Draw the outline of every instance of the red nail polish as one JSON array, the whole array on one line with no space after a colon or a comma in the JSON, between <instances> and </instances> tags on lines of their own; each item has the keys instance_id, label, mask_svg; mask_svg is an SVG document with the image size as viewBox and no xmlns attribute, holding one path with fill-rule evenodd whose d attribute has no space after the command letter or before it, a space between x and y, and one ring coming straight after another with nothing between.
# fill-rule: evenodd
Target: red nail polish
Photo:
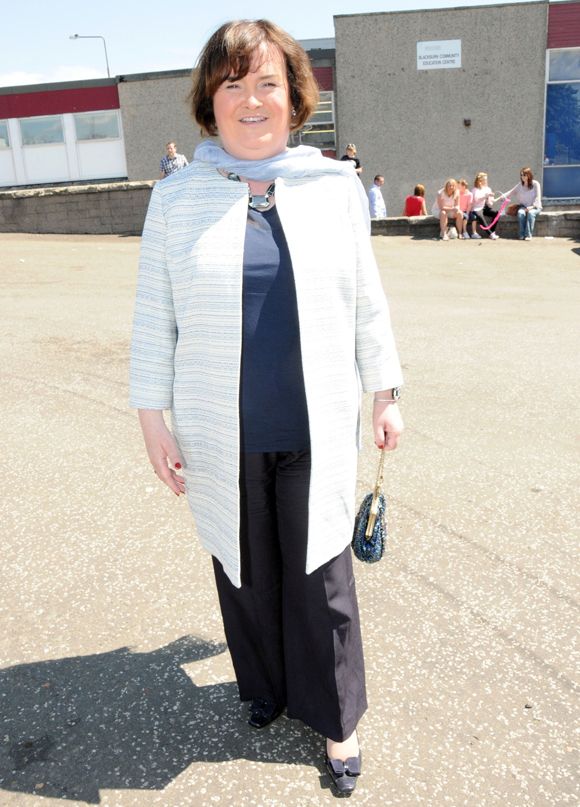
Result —
<instances>
[{"instance_id":1,"label":"red nail polish","mask_svg":"<svg viewBox=\"0 0 580 807\"><path fill-rule=\"evenodd\" d=\"M177 493L174 494L179 497L179 494Z\"/></svg>"},{"instance_id":2,"label":"red nail polish","mask_svg":"<svg viewBox=\"0 0 580 807\"><path fill-rule=\"evenodd\" d=\"M382 445L378 446L379 449L383 449L384 447L385 446Z\"/></svg>"},{"instance_id":3,"label":"red nail polish","mask_svg":"<svg viewBox=\"0 0 580 807\"><path fill-rule=\"evenodd\" d=\"M175 462L175 468L180 469L181 469L181 465L178 461L176 464Z\"/></svg>"}]
</instances>

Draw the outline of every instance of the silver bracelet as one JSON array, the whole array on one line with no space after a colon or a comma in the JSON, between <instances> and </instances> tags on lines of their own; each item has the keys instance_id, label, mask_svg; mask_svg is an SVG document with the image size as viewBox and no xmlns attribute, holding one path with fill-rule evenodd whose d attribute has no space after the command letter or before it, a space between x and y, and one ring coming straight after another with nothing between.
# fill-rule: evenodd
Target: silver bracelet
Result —
<instances>
[{"instance_id":1,"label":"silver bracelet","mask_svg":"<svg viewBox=\"0 0 580 807\"><path fill-rule=\"evenodd\" d=\"M374 398L374 401L392 403L396 403L398 402L394 399L380 399Z\"/></svg>"}]
</instances>

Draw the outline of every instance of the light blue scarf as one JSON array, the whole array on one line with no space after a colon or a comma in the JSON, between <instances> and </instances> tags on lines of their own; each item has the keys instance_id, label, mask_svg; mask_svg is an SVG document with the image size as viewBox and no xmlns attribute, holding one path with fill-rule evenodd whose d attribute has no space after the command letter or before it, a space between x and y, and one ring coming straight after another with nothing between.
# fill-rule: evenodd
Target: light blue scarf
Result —
<instances>
[{"instance_id":1,"label":"light blue scarf","mask_svg":"<svg viewBox=\"0 0 580 807\"><path fill-rule=\"evenodd\" d=\"M363 186L351 163L347 161L337 161L323 156L319 149L303 145L287 149L283 152L265 160L240 160L226 153L223 148L211 141L204 141L195 150L194 159L208 163L216 168L233 173L255 182L264 182L278 178L296 178L323 173L336 173L350 178L355 182L367 228L370 234L370 217L368 200Z\"/></svg>"}]
</instances>

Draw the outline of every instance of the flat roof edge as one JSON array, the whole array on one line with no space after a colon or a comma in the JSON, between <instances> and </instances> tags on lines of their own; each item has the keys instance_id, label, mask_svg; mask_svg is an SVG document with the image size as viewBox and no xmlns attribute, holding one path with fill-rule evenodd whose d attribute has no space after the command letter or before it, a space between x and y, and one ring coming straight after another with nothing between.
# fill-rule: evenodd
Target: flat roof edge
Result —
<instances>
[{"instance_id":1,"label":"flat roof edge","mask_svg":"<svg viewBox=\"0 0 580 807\"><path fill-rule=\"evenodd\" d=\"M467 10L482 9L490 10L496 8L531 6L550 5L554 3L549 0L528 0L528 2L508 3L463 6L457 7L452 7L419 9L373 12L369 12L333 15L333 19L339 19L355 17L386 16L392 16L398 14L418 14L448 12L454 12ZM570 2L578 2L578 0L570 0Z\"/></svg>"},{"instance_id":2,"label":"flat roof edge","mask_svg":"<svg viewBox=\"0 0 580 807\"><path fill-rule=\"evenodd\" d=\"M107 86L115 86L118 82L118 76L113 78L91 79L72 81L48 83L29 85L19 85L7 87L0 87L0 95L11 95L26 94L36 92L57 91L69 89L85 88Z\"/></svg>"},{"instance_id":3,"label":"flat roof edge","mask_svg":"<svg viewBox=\"0 0 580 807\"><path fill-rule=\"evenodd\" d=\"M163 71L153 71L141 73L119 75L118 78L119 83L131 82L134 81L155 80L171 78L190 77L193 68L184 68L182 69L178 69Z\"/></svg>"}]
</instances>

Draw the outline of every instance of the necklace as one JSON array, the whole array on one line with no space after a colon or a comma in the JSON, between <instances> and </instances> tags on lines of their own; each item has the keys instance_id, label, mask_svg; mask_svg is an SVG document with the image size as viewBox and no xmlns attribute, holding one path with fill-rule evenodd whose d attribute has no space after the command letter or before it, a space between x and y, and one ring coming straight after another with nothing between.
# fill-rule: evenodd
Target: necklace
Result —
<instances>
[{"instance_id":1,"label":"necklace","mask_svg":"<svg viewBox=\"0 0 580 807\"><path fill-rule=\"evenodd\" d=\"M275 195L275 184L273 181L269 186L264 195L253 195L248 185L248 195L249 197L248 206L253 209L260 210L267 210L270 205L269 199ZM227 178L232 181L241 182L240 177L236 174L228 171Z\"/></svg>"}]
</instances>

